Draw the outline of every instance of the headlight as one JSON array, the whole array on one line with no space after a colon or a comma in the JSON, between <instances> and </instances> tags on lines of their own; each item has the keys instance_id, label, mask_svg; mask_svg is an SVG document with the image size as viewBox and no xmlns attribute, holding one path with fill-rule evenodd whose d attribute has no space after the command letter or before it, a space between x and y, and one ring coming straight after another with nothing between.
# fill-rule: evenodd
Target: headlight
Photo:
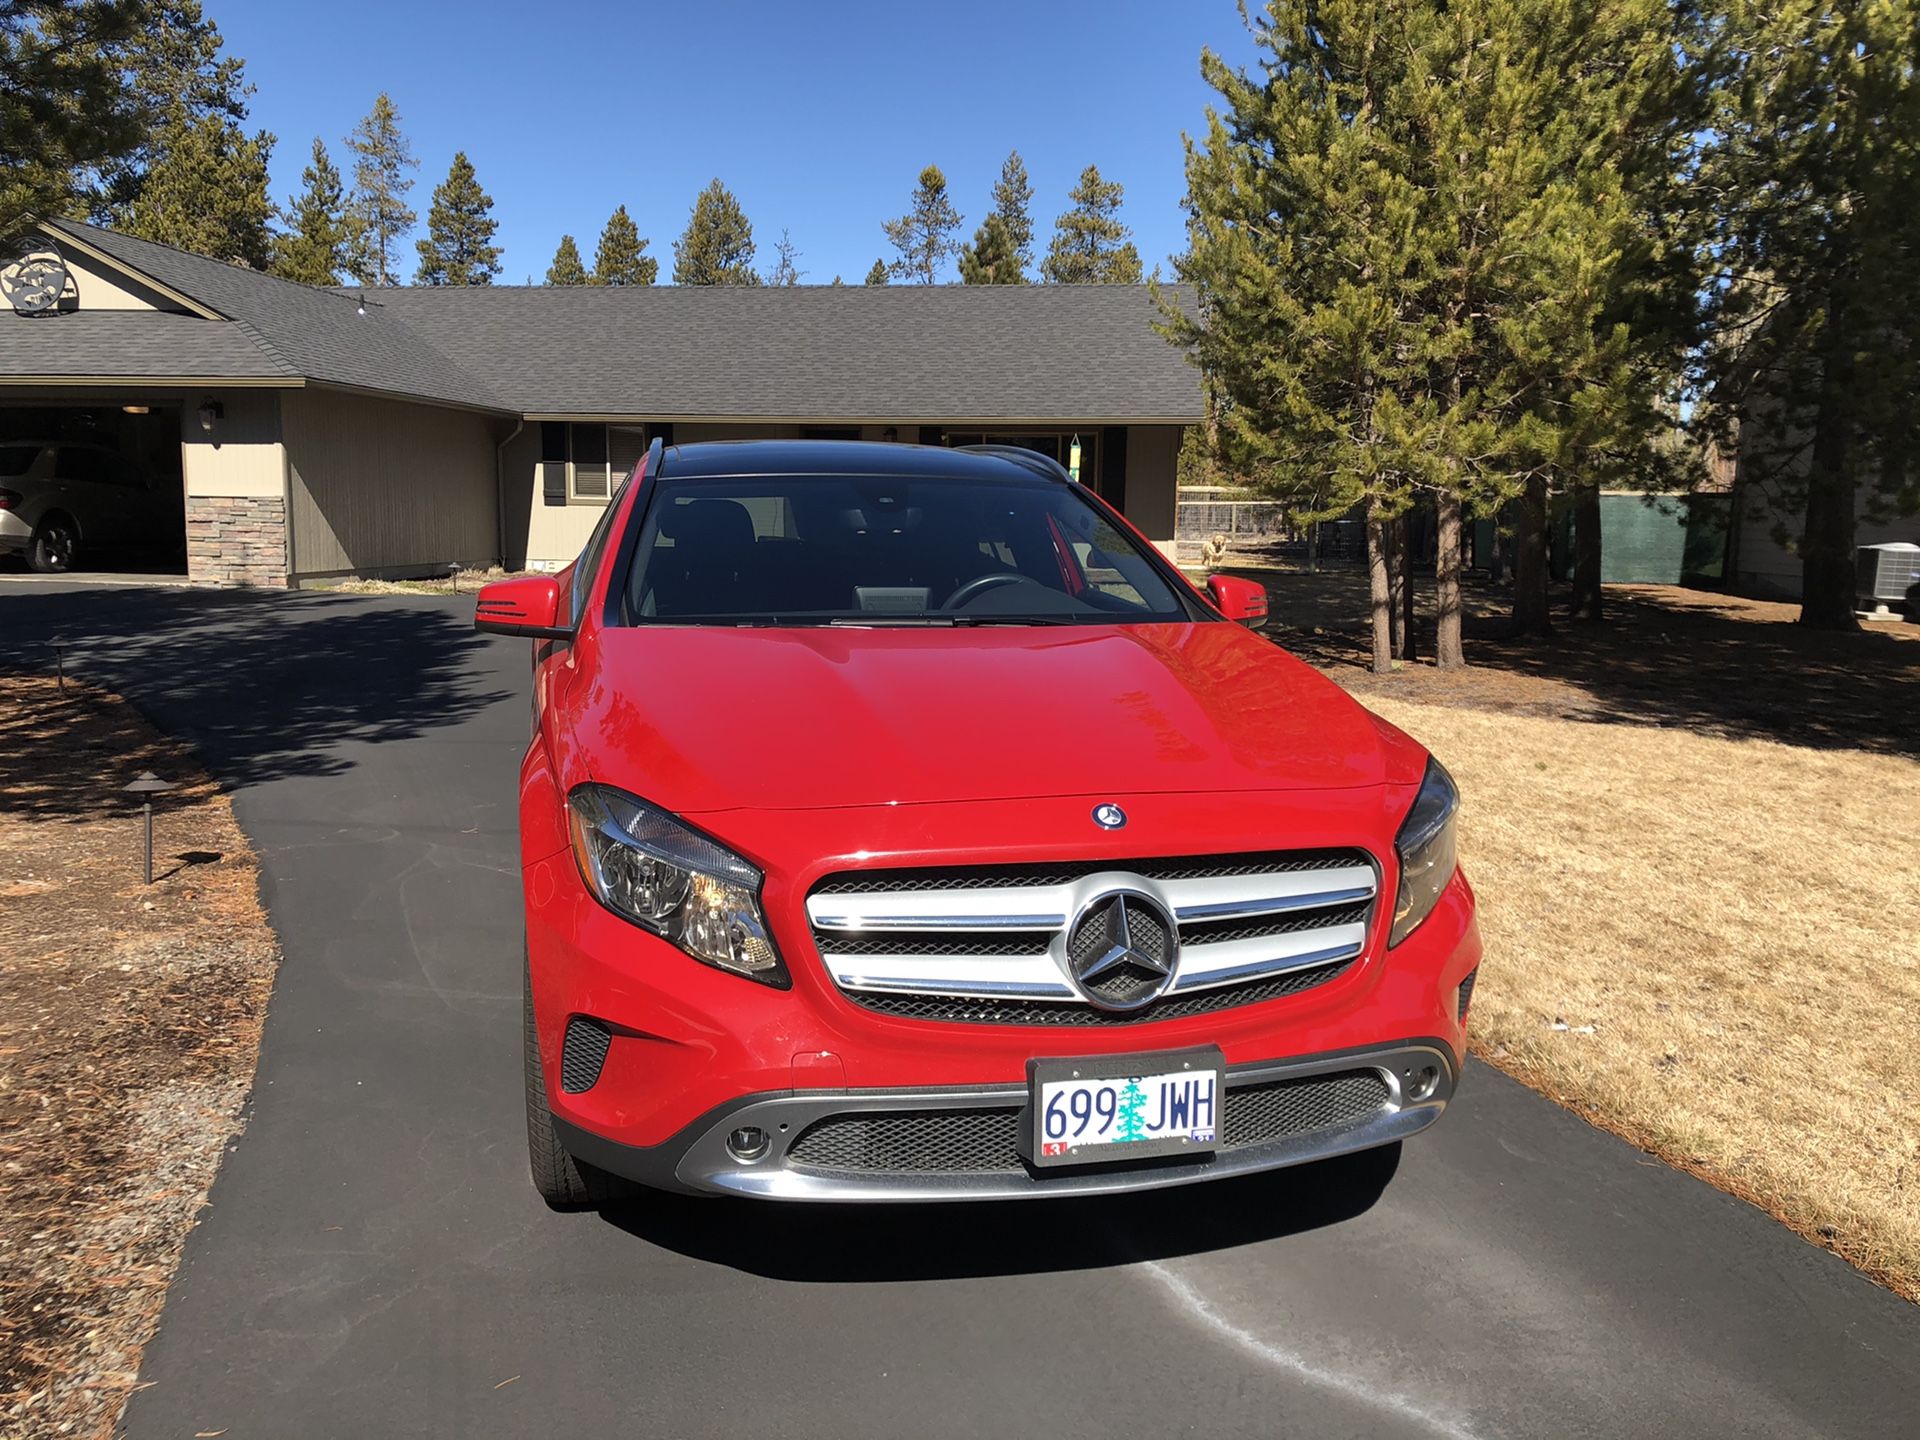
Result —
<instances>
[{"instance_id":1,"label":"headlight","mask_svg":"<svg viewBox=\"0 0 1920 1440\"><path fill-rule=\"evenodd\" d=\"M575 857L584 881L601 904L706 963L784 989L790 981L769 934L758 900L763 875L756 867L656 807L612 787L589 783L576 787L568 797L569 825Z\"/></svg>"},{"instance_id":2,"label":"headlight","mask_svg":"<svg viewBox=\"0 0 1920 1440\"><path fill-rule=\"evenodd\" d=\"M1457 867L1454 820L1459 804L1459 793L1446 769L1431 757L1420 790L1395 840L1400 866L1400 880L1388 945L1397 945L1422 923L1432 911Z\"/></svg>"}]
</instances>

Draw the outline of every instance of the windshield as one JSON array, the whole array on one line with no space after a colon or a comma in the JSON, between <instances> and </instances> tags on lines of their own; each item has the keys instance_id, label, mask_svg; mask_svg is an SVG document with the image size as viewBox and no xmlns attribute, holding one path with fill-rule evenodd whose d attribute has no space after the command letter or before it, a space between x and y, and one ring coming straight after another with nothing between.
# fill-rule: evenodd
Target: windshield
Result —
<instances>
[{"instance_id":1,"label":"windshield","mask_svg":"<svg viewBox=\"0 0 1920 1440\"><path fill-rule=\"evenodd\" d=\"M625 596L629 623L772 624L1054 624L1185 622L1199 617L1132 538L1098 512L1073 486L1051 483L861 476L745 476L663 484L640 534Z\"/></svg>"}]
</instances>

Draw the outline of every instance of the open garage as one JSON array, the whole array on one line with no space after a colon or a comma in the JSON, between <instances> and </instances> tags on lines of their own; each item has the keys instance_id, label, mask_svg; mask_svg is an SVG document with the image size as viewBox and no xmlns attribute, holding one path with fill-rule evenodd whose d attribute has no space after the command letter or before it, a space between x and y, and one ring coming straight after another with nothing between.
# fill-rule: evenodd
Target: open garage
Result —
<instances>
[{"instance_id":1,"label":"open garage","mask_svg":"<svg viewBox=\"0 0 1920 1440\"><path fill-rule=\"evenodd\" d=\"M186 558L181 434L182 408L178 401L149 399L101 402L76 399L0 405L0 558L44 572L132 568L148 573L184 573Z\"/></svg>"}]
</instances>

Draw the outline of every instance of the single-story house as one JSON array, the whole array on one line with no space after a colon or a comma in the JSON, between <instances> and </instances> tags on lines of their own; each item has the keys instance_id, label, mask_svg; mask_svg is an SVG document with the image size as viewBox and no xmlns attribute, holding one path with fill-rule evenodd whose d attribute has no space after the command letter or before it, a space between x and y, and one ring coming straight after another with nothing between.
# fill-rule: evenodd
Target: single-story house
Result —
<instances>
[{"instance_id":1,"label":"single-story house","mask_svg":"<svg viewBox=\"0 0 1920 1440\"><path fill-rule=\"evenodd\" d=\"M1145 286L680 288L524 287L337 289L312 288L75 222L43 224L55 289L0 313L0 439L105 438L183 486L186 572L200 583L284 585L330 577L419 575L450 565L558 568L576 555L609 497L653 440L820 436L955 445L987 440L1027 445L1067 462L1077 441L1081 477L1170 552L1174 539L1175 463L1182 428L1202 415L1198 373L1151 328L1156 309Z\"/></svg>"}]
</instances>

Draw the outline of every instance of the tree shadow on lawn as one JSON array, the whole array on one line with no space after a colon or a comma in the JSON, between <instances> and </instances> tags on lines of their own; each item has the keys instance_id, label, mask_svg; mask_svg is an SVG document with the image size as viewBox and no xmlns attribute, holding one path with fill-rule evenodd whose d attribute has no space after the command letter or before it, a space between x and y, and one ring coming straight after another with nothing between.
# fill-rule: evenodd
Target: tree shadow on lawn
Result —
<instances>
[{"instance_id":1,"label":"tree shadow on lawn","mask_svg":"<svg viewBox=\"0 0 1920 1440\"><path fill-rule=\"evenodd\" d=\"M1083 1198L938 1204L772 1205L763 1202L653 1193L640 1205L607 1207L601 1218L618 1229L675 1253L771 1279L804 1283L885 1283L1047 1273L1104 1268L1231 1249L1338 1224L1361 1216L1379 1201L1398 1168L1402 1148L1397 1144L1268 1173L1136 1193Z\"/></svg>"},{"instance_id":2,"label":"tree shadow on lawn","mask_svg":"<svg viewBox=\"0 0 1920 1440\"><path fill-rule=\"evenodd\" d=\"M1605 592L1606 618L1598 624L1566 621L1564 592L1554 593L1556 633L1550 638L1518 640L1508 636L1510 593L1475 579L1466 586L1464 635L1469 666L1464 672L1439 672L1432 664L1431 577L1418 576L1420 661L1382 678L1369 670L1365 576L1355 570L1306 572L1266 569L1238 571L1267 585L1272 601L1268 636L1357 694L1610 723L1677 727L1738 738L1758 738L1813 748L1841 748L1920 757L1920 624L1869 622L1856 634L1819 632L1792 623L1798 606L1753 601L1683 587L1608 585Z\"/></svg>"},{"instance_id":3,"label":"tree shadow on lawn","mask_svg":"<svg viewBox=\"0 0 1920 1440\"><path fill-rule=\"evenodd\" d=\"M16 672L51 674L56 666L51 640L61 642L67 675L120 692L163 731L187 741L224 784L234 789L292 776L326 776L352 768L343 743L398 741L461 722L514 690L482 688L489 679L508 680L525 656L475 654L492 643L471 631L470 599L444 601L172 588L103 588L48 591L37 587L0 595L0 629L7 635L4 666ZM5 803L53 818L92 814L130 802L120 791L134 776L113 756L99 756L97 765L48 767Z\"/></svg>"}]
</instances>

